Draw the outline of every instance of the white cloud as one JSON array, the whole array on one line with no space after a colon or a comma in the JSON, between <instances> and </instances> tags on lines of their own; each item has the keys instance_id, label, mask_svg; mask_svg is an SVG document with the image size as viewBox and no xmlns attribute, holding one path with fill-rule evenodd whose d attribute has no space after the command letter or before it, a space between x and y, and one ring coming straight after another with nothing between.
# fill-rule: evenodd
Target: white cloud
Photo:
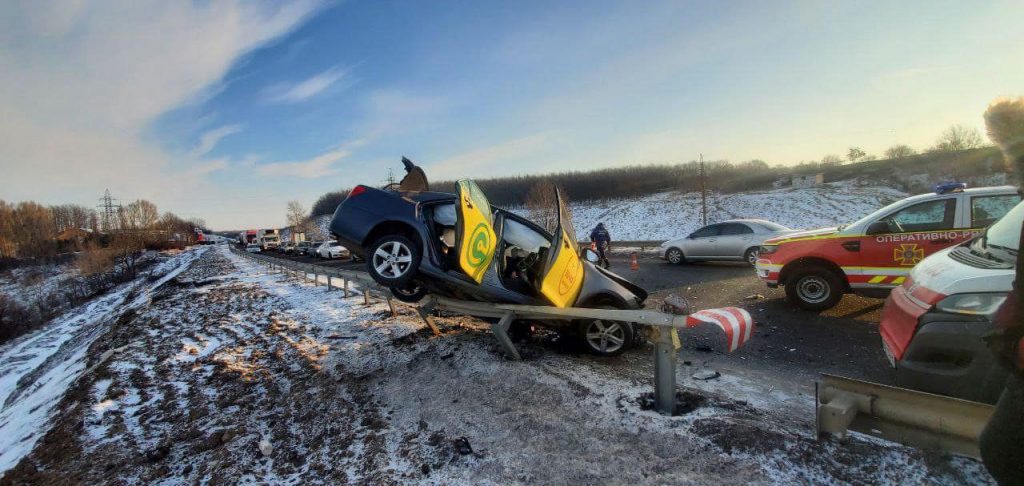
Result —
<instances>
[{"instance_id":1,"label":"white cloud","mask_svg":"<svg viewBox=\"0 0 1024 486\"><path fill-rule=\"evenodd\" d=\"M318 155L307 160L278 162L257 165L257 173L266 176L288 176L309 179L321 177L338 173L339 169L334 164L351 154L349 146L343 146Z\"/></svg>"},{"instance_id":2,"label":"white cloud","mask_svg":"<svg viewBox=\"0 0 1024 486\"><path fill-rule=\"evenodd\" d=\"M192 157L197 158L207 154L217 145L221 139L228 136L242 131L242 126L239 124L232 124L223 126L206 131L200 137L199 143L191 153Z\"/></svg>"},{"instance_id":3,"label":"white cloud","mask_svg":"<svg viewBox=\"0 0 1024 486\"><path fill-rule=\"evenodd\" d=\"M161 0L141 0L129 2L81 1L53 1L0 2L0 132L1 194L8 198L88 203L106 187L126 198L149 197L164 209L178 211L216 165L193 158L227 134L225 129L209 135L189 158L171 156L144 134L149 124L161 114L191 102L219 83L238 57L294 28L318 8L319 2L266 3L233 1L215 2L169 2Z\"/></svg>"},{"instance_id":4,"label":"white cloud","mask_svg":"<svg viewBox=\"0 0 1024 486\"><path fill-rule=\"evenodd\" d=\"M267 90L268 100L276 102L292 102L292 103L305 101L319 94L339 81L348 76L348 70L342 69L335 67L322 72L300 82L289 85L279 85L273 86Z\"/></svg>"},{"instance_id":5,"label":"white cloud","mask_svg":"<svg viewBox=\"0 0 1024 486\"><path fill-rule=\"evenodd\" d=\"M435 178L451 178L464 177L472 173L483 175L482 171L475 170L502 162L516 161L535 154L550 145L552 141L552 133L541 133L505 141L497 144L469 151L449 158L428 167L428 171Z\"/></svg>"}]
</instances>

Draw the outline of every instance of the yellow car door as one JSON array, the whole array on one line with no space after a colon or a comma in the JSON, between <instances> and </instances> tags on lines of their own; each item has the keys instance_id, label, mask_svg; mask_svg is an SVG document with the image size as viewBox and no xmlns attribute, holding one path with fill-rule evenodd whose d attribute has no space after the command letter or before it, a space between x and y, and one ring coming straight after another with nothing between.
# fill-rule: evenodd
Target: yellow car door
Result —
<instances>
[{"instance_id":1,"label":"yellow car door","mask_svg":"<svg viewBox=\"0 0 1024 486\"><path fill-rule=\"evenodd\" d=\"M583 282L583 267L577 247L578 244L568 207L556 188L556 198L558 206L558 222L544 274L542 275L540 288L541 294L557 307L572 307L579 295Z\"/></svg>"},{"instance_id":2,"label":"yellow car door","mask_svg":"<svg viewBox=\"0 0 1024 486\"><path fill-rule=\"evenodd\" d=\"M484 275L492 260L497 246L496 235L493 226L493 214L488 201L476 183L470 180L459 180L456 184L456 194L458 199L457 210L456 237L460 268L478 283L482 282Z\"/></svg>"}]
</instances>

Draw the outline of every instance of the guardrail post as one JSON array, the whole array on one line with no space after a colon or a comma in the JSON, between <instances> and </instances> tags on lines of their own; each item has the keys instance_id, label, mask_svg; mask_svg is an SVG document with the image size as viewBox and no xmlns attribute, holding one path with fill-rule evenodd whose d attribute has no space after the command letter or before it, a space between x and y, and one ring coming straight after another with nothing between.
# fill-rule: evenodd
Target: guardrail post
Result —
<instances>
[{"instance_id":1,"label":"guardrail post","mask_svg":"<svg viewBox=\"0 0 1024 486\"><path fill-rule=\"evenodd\" d=\"M521 357L511 340L508 334L508 332L514 320L514 314L510 311L504 314L498 323L492 325L491 328L492 332L506 352L511 355L514 360L521 360Z\"/></svg>"},{"instance_id":2,"label":"guardrail post","mask_svg":"<svg viewBox=\"0 0 1024 486\"><path fill-rule=\"evenodd\" d=\"M675 375L676 367L676 355L672 334L676 332L675 328L652 327L652 331L655 335L655 394L656 408L661 414L672 415L675 409L676 379Z\"/></svg>"},{"instance_id":3,"label":"guardrail post","mask_svg":"<svg viewBox=\"0 0 1024 486\"><path fill-rule=\"evenodd\" d=\"M313 274L314 276L313 280L314 282L314 287L318 286L318 273L314 270Z\"/></svg>"},{"instance_id":4,"label":"guardrail post","mask_svg":"<svg viewBox=\"0 0 1024 486\"><path fill-rule=\"evenodd\" d=\"M347 279L343 279L343 283L344 297L348 298L350 294L349 291L349 280Z\"/></svg>"},{"instance_id":5,"label":"guardrail post","mask_svg":"<svg viewBox=\"0 0 1024 486\"><path fill-rule=\"evenodd\" d=\"M332 276L328 274L327 277L327 288L329 292L332 288Z\"/></svg>"},{"instance_id":6,"label":"guardrail post","mask_svg":"<svg viewBox=\"0 0 1024 486\"><path fill-rule=\"evenodd\" d=\"M370 305L370 292L368 288L364 288L363 294L364 296L364 304L366 305Z\"/></svg>"},{"instance_id":7,"label":"guardrail post","mask_svg":"<svg viewBox=\"0 0 1024 486\"><path fill-rule=\"evenodd\" d=\"M397 313L394 305L393 300L391 297L386 297L385 299L390 309L390 312L392 317L396 317Z\"/></svg>"}]
</instances>

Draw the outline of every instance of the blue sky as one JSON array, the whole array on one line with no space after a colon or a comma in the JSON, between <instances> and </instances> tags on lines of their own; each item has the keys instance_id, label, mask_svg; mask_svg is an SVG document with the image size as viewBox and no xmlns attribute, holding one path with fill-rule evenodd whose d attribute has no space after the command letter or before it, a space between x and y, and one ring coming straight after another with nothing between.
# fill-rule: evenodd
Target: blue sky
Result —
<instances>
[{"instance_id":1,"label":"blue sky","mask_svg":"<svg viewBox=\"0 0 1024 486\"><path fill-rule=\"evenodd\" d=\"M1021 95L1024 77L1018 58L1024 43L1020 2L686 2L682 1L476 2L149 2L141 0L125 7L106 2L13 2L0 7L0 72L10 73L0 78L0 162L9 176L0 181L0 199L91 204L106 187L123 200L145 198L181 215L203 217L216 229L282 225L288 199L309 205L323 192L362 183L379 184L404 154L421 163L432 178L481 177L691 160L698 157L791 164L859 147L878 155L895 142L926 149L944 128L957 123L982 128L981 111L997 95Z\"/></svg>"}]
</instances>

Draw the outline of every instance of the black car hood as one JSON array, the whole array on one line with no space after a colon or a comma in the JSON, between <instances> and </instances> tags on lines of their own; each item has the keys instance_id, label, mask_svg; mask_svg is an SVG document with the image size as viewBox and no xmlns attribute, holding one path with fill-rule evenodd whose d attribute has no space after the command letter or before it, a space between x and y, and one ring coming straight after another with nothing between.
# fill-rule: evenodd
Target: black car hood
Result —
<instances>
[{"instance_id":1,"label":"black car hood","mask_svg":"<svg viewBox=\"0 0 1024 486\"><path fill-rule=\"evenodd\" d=\"M599 272L617 283L633 293L639 298L641 303L645 301L648 296L648 292L644 289L633 283L621 276L609 270L597 265L591 265Z\"/></svg>"}]
</instances>

